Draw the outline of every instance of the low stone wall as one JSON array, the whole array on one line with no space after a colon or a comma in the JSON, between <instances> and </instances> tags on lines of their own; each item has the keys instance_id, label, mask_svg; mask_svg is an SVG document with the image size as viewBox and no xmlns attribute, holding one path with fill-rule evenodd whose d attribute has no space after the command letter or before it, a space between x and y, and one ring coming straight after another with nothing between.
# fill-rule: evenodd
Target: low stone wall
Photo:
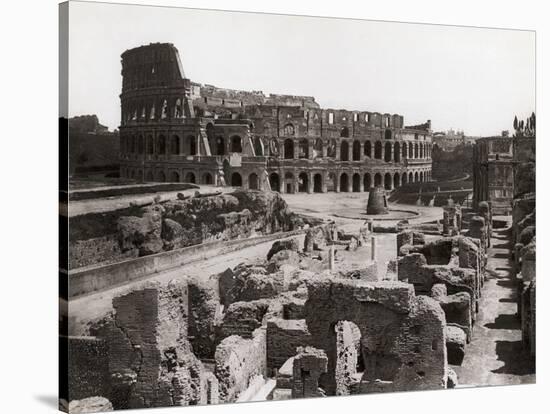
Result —
<instances>
[{"instance_id":1,"label":"low stone wall","mask_svg":"<svg viewBox=\"0 0 550 414\"><path fill-rule=\"evenodd\" d=\"M167 270L201 260L235 251L261 243L285 237L289 237L302 234L305 230L296 230L290 232L274 234L246 239L206 243L199 245L187 247L175 250L137 258L104 266L87 267L75 270L69 272L69 297L72 298L121 284Z\"/></svg>"}]
</instances>

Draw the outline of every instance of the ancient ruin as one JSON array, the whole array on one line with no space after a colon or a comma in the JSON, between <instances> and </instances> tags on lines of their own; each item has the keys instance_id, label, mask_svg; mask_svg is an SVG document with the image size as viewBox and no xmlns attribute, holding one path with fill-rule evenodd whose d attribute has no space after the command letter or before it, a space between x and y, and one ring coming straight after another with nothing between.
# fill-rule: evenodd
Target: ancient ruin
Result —
<instances>
[{"instance_id":1,"label":"ancient ruin","mask_svg":"<svg viewBox=\"0 0 550 414\"><path fill-rule=\"evenodd\" d=\"M425 182L431 179L432 132L430 120L421 125L405 126L402 115L375 112L321 109L313 97L278 95L224 89L195 83L186 77L176 48L171 44L156 43L128 50L122 54L122 72L123 82L121 98L122 116L120 130L121 176L149 182L186 182L202 184L226 185L256 190L271 190L283 193L363 192L379 185L390 190L410 182Z\"/></svg>"},{"instance_id":2,"label":"ancient ruin","mask_svg":"<svg viewBox=\"0 0 550 414\"><path fill-rule=\"evenodd\" d=\"M515 136L478 139L473 150L472 188L461 188L464 177L444 182L451 188L442 191L431 176L431 122L407 128L402 116L370 112L321 109L312 97L277 95L229 90L197 84L186 78L175 47L170 44L151 44L123 52L120 137L121 177L131 184L102 188L81 188L70 194L68 262L61 275L68 280L66 329L60 342L68 354L68 394L63 396L64 408L74 412L292 399L534 382L536 347L535 116L516 128ZM338 193L368 192L369 196Z\"/></svg>"}]
</instances>

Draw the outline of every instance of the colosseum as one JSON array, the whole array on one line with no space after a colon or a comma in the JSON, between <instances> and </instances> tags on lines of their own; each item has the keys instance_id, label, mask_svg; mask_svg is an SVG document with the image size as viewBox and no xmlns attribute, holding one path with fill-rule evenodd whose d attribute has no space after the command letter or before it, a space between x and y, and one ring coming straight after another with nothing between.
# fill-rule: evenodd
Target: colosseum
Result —
<instances>
[{"instance_id":1,"label":"colosseum","mask_svg":"<svg viewBox=\"0 0 550 414\"><path fill-rule=\"evenodd\" d=\"M210 185L243 187L247 189L273 190L283 193L308 192L362 192L378 185L390 190L410 182L431 181L431 164L432 139L431 122L405 127L403 115L335 109L322 109L313 97L269 94L224 89L192 82L185 76L177 49L169 43L156 43L127 50L122 55L121 138L121 176L143 181L187 182Z\"/></svg>"}]
</instances>

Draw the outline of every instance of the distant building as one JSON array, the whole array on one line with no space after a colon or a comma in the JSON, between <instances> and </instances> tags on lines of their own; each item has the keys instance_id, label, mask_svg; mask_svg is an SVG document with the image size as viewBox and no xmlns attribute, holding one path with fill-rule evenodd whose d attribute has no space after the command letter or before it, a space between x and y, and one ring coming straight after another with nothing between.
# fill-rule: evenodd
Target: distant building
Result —
<instances>
[{"instance_id":1,"label":"distant building","mask_svg":"<svg viewBox=\"0 0 550 414\"><path fill-rule=\"evenodd\" d=\"M73 117L69 119L69 163L70 174L111 173L118 173L120 166L119 157L120 141L118 131L108 131L107 127L100 124L96 115L85 115Z\"/></svg>"},{"instance_id":2,"label":"distant building","mask_svg":"<svg viewBox=\"0 0 550 414\"><path fill-rule=\"evenodd\" d=\"M485 201L489 202L492 208L493 214L502 215L510 214L512 210L512 203L514 195L514 151L513 138L501 136L494 137L479 138L474 146L473 157L473 185L474 189L473 200L473 206L476 210L480 202Z\"/></svg>"},{"instance_id":3,"label":"distant building","mask_svg":"<svg viewBox=\"0 0 550 414\"><path fill-rule=\"evenodd\" d=\"M127 50L122 55L122 78L120 140L121 176L146 181L188 182L278 191L282 193L309 192L362 192L381 185L389 190L410 182L430 182L432 169L432 134L430 122L406 127L403 116L397 114L320 108L313 97L288 95L267 95L260 91L239 91L194 83L185 76L177 49L171 44L156 43Z\"/></svg>"},{"instance_id":4,"label":"distant building","mask_svg":"<svg viewBox=\"0 0 550 414\"><path fill-rule=\"evenodd\" d=\"M451 151L455 148L460 145L471 145L475 144L477 137L467 136L464 133L464 131L451 129L446 132L435 132L433 135L433 143L445 151Z\"/></svg>"}]
</instances>

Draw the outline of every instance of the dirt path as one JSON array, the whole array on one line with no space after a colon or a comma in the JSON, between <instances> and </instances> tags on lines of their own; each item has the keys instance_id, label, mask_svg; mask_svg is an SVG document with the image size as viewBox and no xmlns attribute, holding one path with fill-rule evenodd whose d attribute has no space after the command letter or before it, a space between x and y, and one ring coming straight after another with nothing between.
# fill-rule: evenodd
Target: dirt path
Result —
<instances>
[{"instance_id":1,"label":"dirt path","mask_svg":"<svg viewBox=\"0 0 550 414\"><path fill-rule=\"evenodd\" d=\"M517 306L516 285L513 279L512 268L512 263L510 259L510 245L506 229L493 231L492 247L489 251L488 270L488 277L482 290L482 298L480 302L480 308L475 325L471 343L466 346L466 355L461 367L452 367L458 373L459 386L501 385L535 383L535 371L534 362L529 357L527 351L523 350L520 323L516 315Z\"/></svg>"}]
</instances>

